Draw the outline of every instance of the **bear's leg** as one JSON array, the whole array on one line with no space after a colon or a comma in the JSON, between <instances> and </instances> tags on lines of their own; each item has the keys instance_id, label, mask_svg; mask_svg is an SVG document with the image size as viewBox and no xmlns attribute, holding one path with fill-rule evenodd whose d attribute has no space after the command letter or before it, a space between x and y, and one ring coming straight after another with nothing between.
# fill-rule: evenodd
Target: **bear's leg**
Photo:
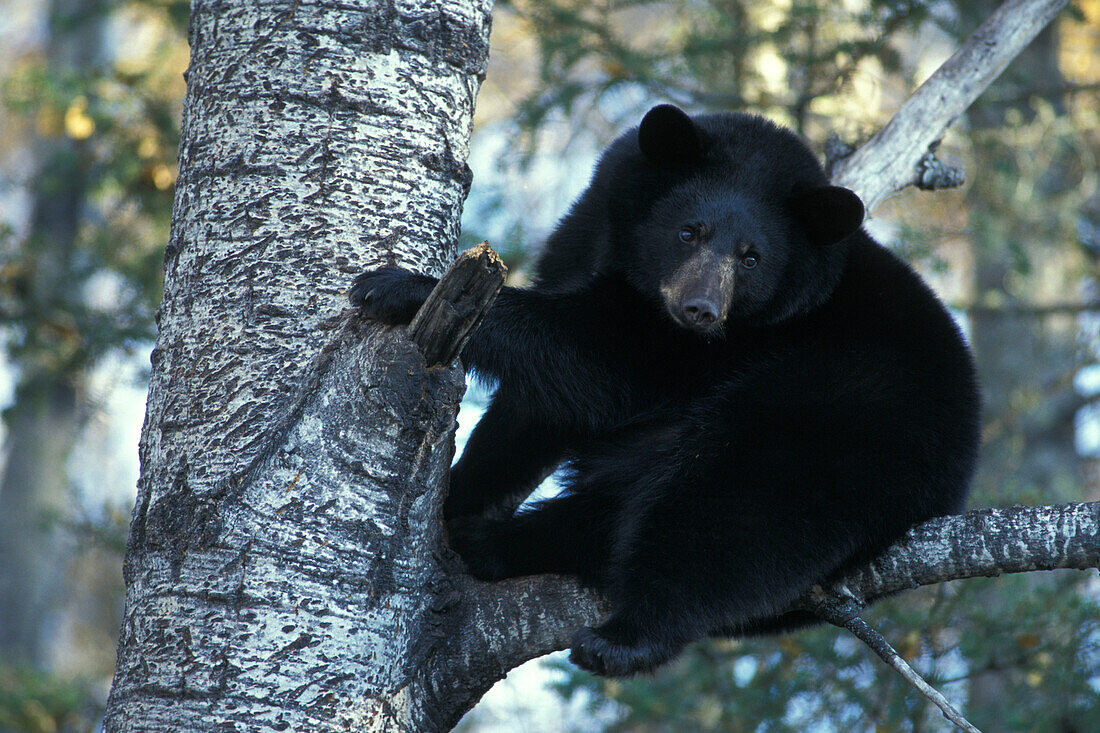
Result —
<instances>
[{"instance_id":1,"label":"bear's leg","mask_svg":"<svg viewBox=\"0 0 1100 733\"><path fill-rule=\"evenodd\" d=\"M574 634L569 660L580 667L597 675L615 677L651 672L676 656L694 637L685 633L685 628L673 618L662 619L634 609L617 610L608 621L598 627L583 627Z\"/></svg>"},{"instance_id":2,"label":"bear's leg","mask_svg":"<svg viewBox=\"0 0 1100 733\"><path fill-rule=\"evenodd\" d=\"M450 545L463 559L474 576L488 581L544 573L571 574L590 586L600 586L606 568L617 507L613 495L603 492L569 493L541 502L535 507L501 521L479 517L459 517L448 523Z\"/></svg>"},{"instance_id":3,"label":"bear's leg","mask_svg":"<svg viewBox=\"0 0 1100 733\"><path fill-rule=\"evenodd\" d=\"M559 435L543 426L518 418L510 402L498 394L471 434L461 458L451 471L449 492L444 505L444 517L448 519L463 516L485 515L503 518L511 515L518 504L535 489L544 478L556 468L564 452L564 441Z\"/></svg>"},{"instance_id":4,"label":"bear's leg","mask_svg":"<svg viewBox=\"0 0 1100 733\"><path fill-rule=\"evenodd\" d=\"M674 469L661 474L652 466L647 481L635 481L632 490L626 493L615 530L606 586L613 611L610 619L600 627L580 629L574 636L571 659L579 666L596 674L618 677L649 672L675 657L687 644L712 635L716 629L732 629L776 613L815 579L827 575L827 568L816 569L816 562L832 560L813 546L821 537L812 521L803 522L794 510L795 536L785 524L789 515L766 505L766 494L749 491L733 482L725 483L714 478L737 474L719 471L722 462L709 462L703 450L683 462L671 461L665 466ZM634 463L643 467L649 458L642 456Z\"/></svg>"}]
</instances>

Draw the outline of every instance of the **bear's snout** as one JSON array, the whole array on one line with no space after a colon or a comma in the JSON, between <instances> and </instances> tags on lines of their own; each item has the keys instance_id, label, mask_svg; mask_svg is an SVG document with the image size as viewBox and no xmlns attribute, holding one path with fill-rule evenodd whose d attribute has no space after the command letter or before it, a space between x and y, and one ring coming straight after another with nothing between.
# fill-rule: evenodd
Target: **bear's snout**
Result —
<instances>
[{"instance_id":1,"label":"bear's snout","mask_svg":"<svg viewBox=\"0 0 1100 733\"><path fill-rule=\"evenodd\" d=\"M714 326L718 319L718 306L710 300L703 298L693 298L684 302L682 310L684 319L689 327L699 330L707 330Z\"/></svg>"}]
</instances>

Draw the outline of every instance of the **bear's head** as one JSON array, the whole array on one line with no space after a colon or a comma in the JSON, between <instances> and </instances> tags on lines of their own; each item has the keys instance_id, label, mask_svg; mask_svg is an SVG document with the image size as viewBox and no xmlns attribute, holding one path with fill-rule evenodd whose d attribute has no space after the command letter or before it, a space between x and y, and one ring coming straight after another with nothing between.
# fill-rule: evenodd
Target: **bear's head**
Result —
<instances>
[{"instance_id":1,"label":"bear's head","mask_svg":"<svg viewBox=\"0 0 1100 733\"><path fill-rule=\"evenodd\" d=\"M634 287L657 302L678 326L703 334L718 333L727 320L757 325L776 323L813 309L828 299L843 273L848 239L861 228L864 210L861 200L850 190L830 185L817 158L796 135L760 117L731 113L690 117L672 104L651 109L635 132L627 133L608 151L615 164L609 189L613 259Z\"/></svg>"}]
</instances>

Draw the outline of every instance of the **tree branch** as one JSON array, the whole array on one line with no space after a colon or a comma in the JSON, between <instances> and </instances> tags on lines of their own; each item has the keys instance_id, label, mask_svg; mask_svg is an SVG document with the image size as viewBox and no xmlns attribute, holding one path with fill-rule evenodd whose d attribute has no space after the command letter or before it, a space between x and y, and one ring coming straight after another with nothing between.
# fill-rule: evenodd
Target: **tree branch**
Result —
<instances>
[{"instance_id":1,"label":"tree branch","mask_svg":"<svg viewBox=\"0 0 1100 733\"><path fill-rule=\"evenodd\" d=\"M932 74L903 105L887 125L869 141L849 156L831 161L831 177L834 183L850 188L862 198L868 211L872 210L885 198L909 185L917 185L928 168L926 157L943 136L947 129L1000 74L1012 60L1055 16L1069 0L1008 0L991 15L936 72ZM946 181L957 179L958 174L951 174Z\"/></svg>"},{"instance_id":2,"label":"tree branch","mask_svg":"<svg viewBox=\"0 0 1100 733\"><path fill-rule=\"evenodd\" d=\"M867 566L850 574L837 584L845 586L855 597L867 602L911 588L972 577L995 577L1001 574L1060 569L1091 569L1100 567L1100 502L1041 506L1018 506L1002 509L978 509L962 515L934 519L910 530L904 538Z\"/></svg>"},{"instance_id":3,"label":"tree branch","mask_svg":"<svg viewBox=\"0 0 1100 733\"><path fill-rule=\"evenodd\" d=\"M858 616L848 620L842 626L866 644L890 666L894 669L923 695L939 707L945 717L961 729L969 733L980 733L979 729L967 720L941 693L926 682L892 647L881 635Z\"/></svg>"},{"instance_id":4,"label":"tree branch","mask_svg":"<svg viewBox=\"0 0 1100 733\"><path fill-rule=\"evenodd\" d=\"M874 561L831 584L813 587L791 605L788 611L810 610L845 628L864 606L880 598L920 586L974 577L994 577L1002 574L1060 569L1094 569L1100 567L1100 502L974 510L962 515L937 518L915 527ZM593 593L577 595L570 614L546 614L546 598L577 592L574 580L553 575L512 580L492 588L503 589L513 598L510 618L522 619L523 634L510 634L494 651L495 657L515 664L567 646L574 629L607 616L607 606ZM843 599L851 607L840 616L822 608L822 598ZM501 602L495 591L483 591L473 603L486 605L485 618L492 612L487 609ZM864 629L849 629L863 640ZM558 588L549 597L549 588Z\"/></svg>"},{"instance_id":5,"label":"tree branch","mask_svg":"<svg viewBox=\"0 0 1100 733\"><path fill-rule=\"evenodd\" d=\"M1100 569L1100 502L1039 506L1018 506L1001 509L979 509L960 515L933 519L912 529L898 542L866 566L825 587L825 592L834 595L851 595L861 606L907 589L950 581L976 577L995 577L1002 574L1061 569ZM812 591L808 591L789 608L790 611L812 609L818 606Z\"/></svg>"}]
</instances>

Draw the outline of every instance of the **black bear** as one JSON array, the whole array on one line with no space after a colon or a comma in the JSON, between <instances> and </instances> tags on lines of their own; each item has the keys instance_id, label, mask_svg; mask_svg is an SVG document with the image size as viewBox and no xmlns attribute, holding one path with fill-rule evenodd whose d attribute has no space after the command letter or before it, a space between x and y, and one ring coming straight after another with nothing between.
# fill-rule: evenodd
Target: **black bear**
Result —
<instances>
[{"instance_id":1,"label":"black bear","mask_svg":"<svg viewBox=\"0 0 1100 733\"><path fill-rule=\"evenodd\" d=\"M961 510L975 463L979 436L979 399L972 359L953 319L916 273L862 230L863 205L852 191L830 185L817 159L797 136L759 117L739 114L689 115L661 104L604 152L590 184L546 244L532 288L504 288L461 356L466 364L500 386L453 471L445 511L452 545L475 576L488 580L538 573L568 573L605 592L614 612L602 626L577 631L570 659L596 674L618 676L652 670L701 637L776 631L811 620L786 609L807 588L873 558L918 522ZM363 273L349 293L366 316L392 323L408 323L437 280L392 268ZM562 494L513 514L517 502L562 463L567 467Z\"/></svg>"}]
</instances>

